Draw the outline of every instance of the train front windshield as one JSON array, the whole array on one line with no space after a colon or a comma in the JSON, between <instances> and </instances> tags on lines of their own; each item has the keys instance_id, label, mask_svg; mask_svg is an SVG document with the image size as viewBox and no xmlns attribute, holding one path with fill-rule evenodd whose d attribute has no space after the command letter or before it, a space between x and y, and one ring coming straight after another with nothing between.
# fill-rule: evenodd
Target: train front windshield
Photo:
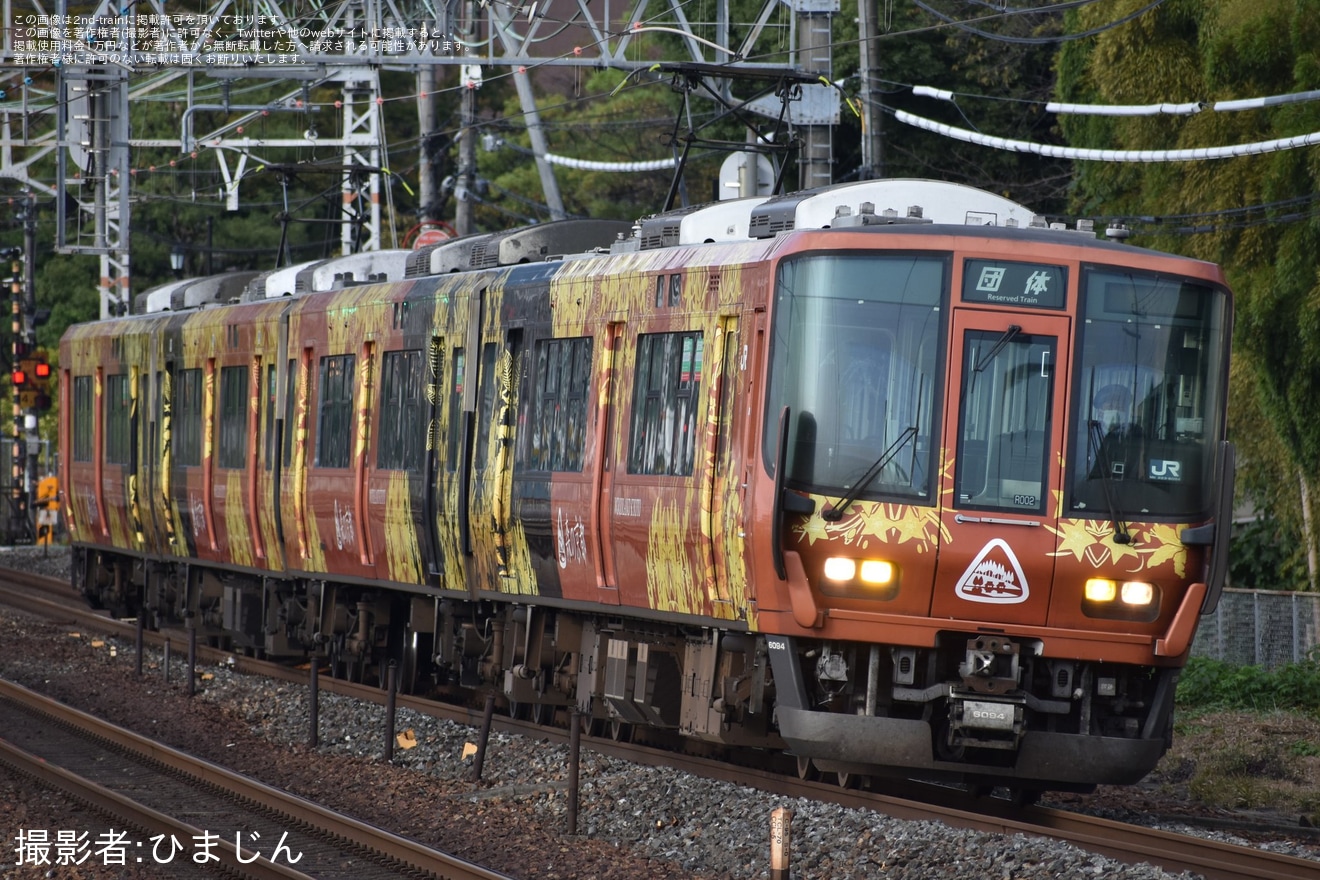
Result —
<instances>
[{"instance_id":1,"label":"train front windshield","mask_svg":"<svg viewBox=\"0 0 1320 880\"><path fill-rule=\"evenodd\" d=\"M1196 518L1210 509L1216 440L1222 435L1227 292L1200 282L1104 266L1082 269L1080 346L1074 396L1078 403L1073 426L1068 506L1073 514L1090 519Z\"/></svg>"},{"instance_id":2,"label":"train front windshield","mask_svg":"<svg viewBox=\"0 0 1320 880\"><path fill-rule=\"evenodd\" d=\"M808 490L860 491L864 495L895 496L918 502L932 498L934 476L932 430L937 414L942 327L941 304L950 262L940 255L841 254L805 257L784 262L778 272L771 376L764 453L768 467L776 460L777 422L783 407L789 407L786 484Z\"/></svg>"},{"instance_id":3,"label":"train front windshield","mask_svg":"<svg viewBox=\"0 0 1320 880\"><path fill-rule=\"evenodd\" d=\"M763 454L767 470L774 472L781 412L788 407L785 485L808 491L931 505L937 500L940 404L945 362L943 304L951 263L940 254L844 254L787 259L778 270ZM1083 266L1069 301L1078 304L1072 365L1063 365L1072 383L1067 421L1070 433L1064 475L1064 515L1097 520L1194 520L1210 510L1216 441L1222 436L1229 294L1203 282L1110 266ZM988 419L1006 420L1012 414L995 412Z\"/></svg>"}]
</instances>

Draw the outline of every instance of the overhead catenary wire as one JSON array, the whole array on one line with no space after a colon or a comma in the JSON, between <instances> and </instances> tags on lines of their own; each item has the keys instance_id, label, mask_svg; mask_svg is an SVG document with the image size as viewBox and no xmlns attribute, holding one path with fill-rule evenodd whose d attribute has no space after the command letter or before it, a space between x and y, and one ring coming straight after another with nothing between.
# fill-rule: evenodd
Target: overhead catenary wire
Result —
<instances>
[{"instance_id":1,"label":"overhead catenary wire","mask_svg":"<svg viewBox=\"0 0 1320 880\"><path fill-rule=\"evenodd\" d=\"M997 137L945 124L898 109L894 114L897 120L908 125L972 144L1003 150L1071 160L1129 163L1150 163L1190 161L1230 158L1275 152L1320 144L1320 131L1311 133L1245 144L1170 150L1126 150L1079 148Z\"/></svg>"}]
</instances>

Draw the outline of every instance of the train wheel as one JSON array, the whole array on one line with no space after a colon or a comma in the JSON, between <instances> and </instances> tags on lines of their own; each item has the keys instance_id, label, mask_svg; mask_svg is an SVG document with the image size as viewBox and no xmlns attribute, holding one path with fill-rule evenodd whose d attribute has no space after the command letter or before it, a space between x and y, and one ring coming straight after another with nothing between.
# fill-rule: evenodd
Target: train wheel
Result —
<instances>
[{"instance_id":1,"label":"train wheel","mask_svg":"<svg viewBox=\"0 0 1320 880\"><path fill-rule=\"evenodd\" d=\"M417 684L418 654L416 645L410 642L405 645L402 662L399 667L396 679L396 685L400 693L407 694L416 694L418 690Z\"/></svg>"},{"instance_id":2,"label":"train wheel","mask_svg":"<svg viewBox=\"0 0 1320 880\"><path fill-rule=\"evenodd\" d=\"M836 773L838 786L842 789L849 790L857 789L860 785L861 779L861 775L854 773L840 771Z\"/></svg>"},{"instance_id":3,"label":"train wheel","mask_svg":"<svg viewBox=\"0 0 1320 880\"><path fill-rule=\"evenodd\" d=\"M631 725L616 719L612 719L609 723L609 737L616 742L626 743L631 741L633 731Z\"/></svg>"},{"instance_id":4,"label":"train wheel","mask_svg":"<svg viewBox=\"0 0 1320 880\"><path fill-rule=\"evenodd\" d=\"M330 678L337 679L341 677L340 667L341 653L337 641L331 641L327 653L327 668Z\"/></svg>"},{"instance_id":5,"label":"train wheel","mask_svg":"<svg viewBox=\"0 0 1320 880\"><path fill-rule=\"evenodd\" d=\"M548 724L552 721L554 714L554 707L548 704L539 702L531 704L530 711L530 719L535 725L544 726Z\"/></svg>"},{"instance_id":6,"label":"train wheel","mask_svg":"<svg viewBox=\"0 0 1320 880\"><path fill-rule=\"evenodd\" d=\"M521 719L526 717L525 704L514 700L508 700L507 705L507 714L510 719Z\"/></svg>"},{"instance_id":7,"label":"train wheel","mask_svg":"<svg viewBox=\"0 0 1320 880\"><path fill-rule=\"evenodd\" d=\"M1033 789L1019 788L1015 788L1011 790L1011 799L1014 806L1021 808L1029 807L1035 805L1038 801L1041 795L1041 791Z\"/></svg>"},{"instance_id":8,"label":"train wheel","mask_svg":"<svg viewBox=\"0 0 1320 880\"><path fill-rule=\"evenodd\" d=\"M814 766L810 757L797 756L796 761L797 774L800 780L815 780L819 778L819 773Z\"/></svg>"}]
</instances>

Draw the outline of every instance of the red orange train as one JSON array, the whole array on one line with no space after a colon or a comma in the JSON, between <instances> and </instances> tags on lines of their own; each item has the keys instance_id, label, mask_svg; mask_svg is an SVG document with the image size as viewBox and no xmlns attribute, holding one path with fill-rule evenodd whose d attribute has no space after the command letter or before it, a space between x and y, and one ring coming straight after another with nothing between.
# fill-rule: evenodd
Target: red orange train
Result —
<instances>
[{"instance_id":1,"label":"red orange train","mask_svg":"<svg viewBox=\"0 0 1320 880\"><path fill-rule=\"evenodd\" d=\"M514 710L572 707L601 722L660 727L711 743L791 751L803 769L942 777L1032 791L1137 781L1168 747L1175 684L1201 614L1215 607L1223 581L1234 458L1224 435L1232 299L1217 266L1100 239L1091 231L1037 223L1023 206L966 187L922 181L878 181L658 215L633 226L573 220L245 277L179 282L139 297L142 314L73 326L61 342L62 463L78 587L105 606L269 657L322 656L339 676L373 677L394 661L408 690L440 685L497 691Z\"/></svg>"}]
</instances>

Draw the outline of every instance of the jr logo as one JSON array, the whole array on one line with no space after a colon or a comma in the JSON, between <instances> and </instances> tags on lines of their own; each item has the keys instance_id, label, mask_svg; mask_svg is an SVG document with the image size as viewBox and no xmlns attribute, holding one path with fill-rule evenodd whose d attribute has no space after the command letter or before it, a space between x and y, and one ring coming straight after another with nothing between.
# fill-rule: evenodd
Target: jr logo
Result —
<instances>
[{"instance_id":1,"label":"jr logo","mask_svg":"<svg viewBox=\"0 0 1320 880\"><path fill-rule=\"evenodd\" d=\"M1149 479L1156 480L1177 481L1181 479L1180 472L1181 462L1174 460L1151 459L1149 463Z\"/></svg>"}]
</instances>

